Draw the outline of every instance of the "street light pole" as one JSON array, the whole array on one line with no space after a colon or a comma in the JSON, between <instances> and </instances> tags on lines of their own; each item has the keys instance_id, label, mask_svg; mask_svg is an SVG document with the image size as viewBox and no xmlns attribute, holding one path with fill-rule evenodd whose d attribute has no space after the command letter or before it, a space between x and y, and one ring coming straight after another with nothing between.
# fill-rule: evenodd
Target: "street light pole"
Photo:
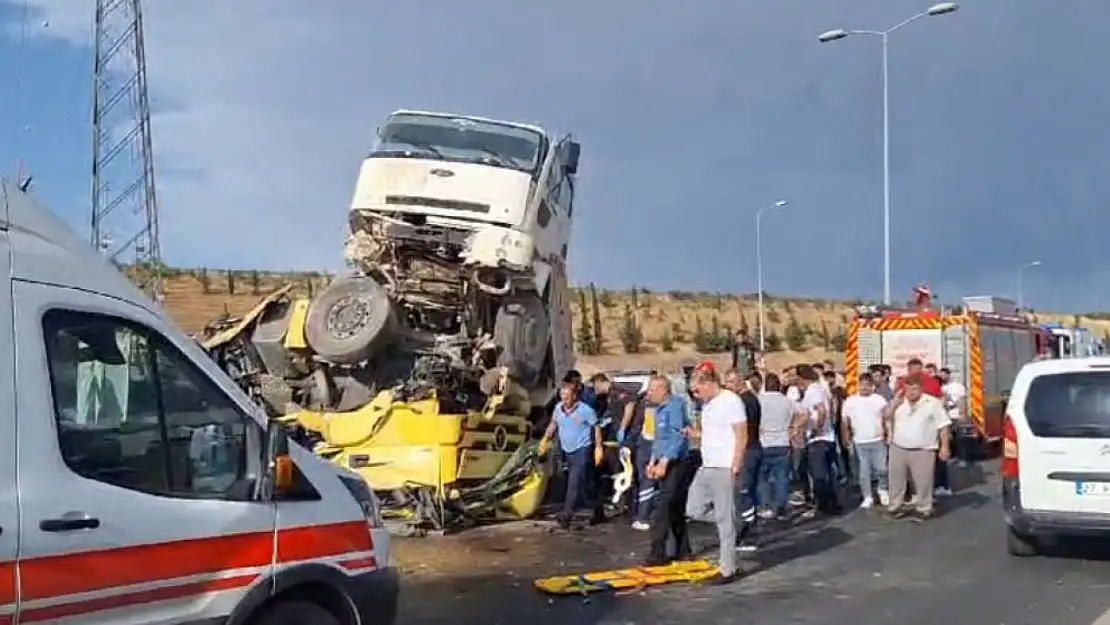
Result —
<instances>
[{"instance_id":1,"label":"street light pole","mask_svg":"<svg viewBox=\"0 0 1110 625\"><path fill-rule=\"evenodd\" d=\"M786 206L788 202L784 200L779 200L772 204L759 209L756 214L756 245L757 267L757 305L759 341L759 349L761 356L765 351L765 330L764 297L762 270L761 229L761 223L762 217L765 212Z\"/></svg>"},{"instance_id":2,"label":"street light pole","mask_svg":"<svg viewBox=\"0 0 1110 625\"><path fill-rule=\"evenodd\" d=\"M882 125L883 143L883 212L884 278L883 282L884 304L889 306L891 302L891 245L890 222L890 131L889 114L889 36L896 31L921 18L944 15L958 11L959 5L953 2L943 2L930 7L925 11L912 16L886 30L851 30L837 29L824 32L818 36L819 43L827 43L846 38L851 35L871 35L880 37L882 46L882 99L883 121Z\"/></svg>"},{"instance_id":3,"label":"street light pole","mask_svg":"<svg viewBox=\"0 0 1110 625\"><path fill-rule=\"evenodd\" d=\"M884 305L889 307L892 303L891 282L891 272L890 185L890 151L889 90L889 75L888 50L889 32L883 32L881 37L882 47L882 82L883 148L883 243L884 247L883 264L884 269L883 286L883 297Z\"/></svg>"},{"instance_id":4,"label":"street light pole","mask_svg":"<svg viewBox=\"0 0 1110 625\"><path fill-rule=\"evenodd\" d=\"M1024 271L1029 268L1040 266L1043 261L1037 260L1022 265L1018 270L1017 306L1019 313L1024 307L1023 280Z\"/></svg>"}]
</instances>

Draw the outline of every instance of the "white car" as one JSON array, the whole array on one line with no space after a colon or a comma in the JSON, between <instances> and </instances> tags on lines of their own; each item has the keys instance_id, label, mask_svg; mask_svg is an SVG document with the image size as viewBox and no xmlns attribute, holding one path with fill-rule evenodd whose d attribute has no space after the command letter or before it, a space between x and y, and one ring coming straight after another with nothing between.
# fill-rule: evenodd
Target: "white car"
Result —
<instances>
[{"instance_id":1,"label":"white car","mask_svg":"<svg viewBox=\"0 0 1110 625\"><path fill-rule=\"evenodd\" d=\"M1008 552L1016 556L1035 556L1046 540L1059 536L1092 536L1110 539L1110 357L1043 360L1026 364L1016 376L1006 412L1003 429L1004 447L1001 469Z\"/></svg>"}]
</instances>

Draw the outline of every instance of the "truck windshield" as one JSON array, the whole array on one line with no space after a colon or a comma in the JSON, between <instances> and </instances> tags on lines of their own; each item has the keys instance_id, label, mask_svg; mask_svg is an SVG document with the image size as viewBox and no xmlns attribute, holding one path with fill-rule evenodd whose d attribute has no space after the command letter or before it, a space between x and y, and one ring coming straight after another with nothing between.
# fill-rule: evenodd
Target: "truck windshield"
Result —
<instances>
[{"instance_id":1,"label":"truck windshield","mask_svg":"<svg viewBox=\"0 0 1110 625\"><path fill-rule=\"evenodd\" d=\"M379 132L377 144L370 157L390 157L427 158L459 162L473 162L533 173L539 165L543 136L536 132L508 125L462 118L455 118L408 114L399 114L391 117Z\"/></svg>"}]
</instances>

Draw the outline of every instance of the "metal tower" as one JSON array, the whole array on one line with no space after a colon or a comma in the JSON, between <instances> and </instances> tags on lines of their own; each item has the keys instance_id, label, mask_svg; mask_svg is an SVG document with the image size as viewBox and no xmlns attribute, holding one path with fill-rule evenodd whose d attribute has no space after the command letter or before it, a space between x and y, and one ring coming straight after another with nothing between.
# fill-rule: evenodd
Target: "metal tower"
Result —
<instances>
[{"instance_id":1,"label":"metal tower","mask_svg":"<svg viewBox=\"0 0 1110 625\"><path fill-rule=\"evenodd\" d=\"M93 126L91 239L93 245L119 266L145 291L160 302L162 294L162 266L153 162L150 111L147 87L141 0L97 0L95 14L92 122Z\"/></svg>"}]
</instances>

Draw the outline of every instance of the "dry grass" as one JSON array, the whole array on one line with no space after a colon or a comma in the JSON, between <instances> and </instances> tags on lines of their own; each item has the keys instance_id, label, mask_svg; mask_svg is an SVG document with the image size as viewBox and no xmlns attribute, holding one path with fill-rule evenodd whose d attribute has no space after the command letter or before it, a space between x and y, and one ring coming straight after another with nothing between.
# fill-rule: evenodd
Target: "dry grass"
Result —
<instances>
[{"instance_id":1,"label":"dry grass","mask_svg":"<svg viewBox=\"0 0 1110 625\"><path fill-rule=\"evenodd\" d=\"M671 371L683 364L707 358L723 363L729 358L726 354L705 354L695 351L692 338L699 321L706 332L710 331L715 321L721 332L748 327L754 340L757 323L757 308L755 295L724 295L680 292L656 293L606 292L598 292L603 348L601 355L579 357L579 366L585 372L626 368L654 368ZM260 273L248 271L231 272L230 282L226 271L174 269L165 278L165 307L187 333L199 332L206 324L224 314L238 315L247 311L262 297L292 281L304 295L319 290L330 278L312 273ZM857 302L769 297L764 299L769 333L784 338L792 319L810 334L804 350L790 351L783 340L783 350L768 355L768 365L775 367L830 358L839 364L843 355L826 348L822 336L822 325L830 337L846 331ZM626 354L619 338L626 306L633 311L644 337L640 353ZM1094 318L1083 315L1077 321L1099 337L1110 335L1110 318ZM1076 323L1075 315L1049 313L1036 315L1038 322ZM576 333L582 318L577 292L573 309ZM668 333L674 341L673 351L664 351L661 344Z\"/></svg>"}]
</instances>

